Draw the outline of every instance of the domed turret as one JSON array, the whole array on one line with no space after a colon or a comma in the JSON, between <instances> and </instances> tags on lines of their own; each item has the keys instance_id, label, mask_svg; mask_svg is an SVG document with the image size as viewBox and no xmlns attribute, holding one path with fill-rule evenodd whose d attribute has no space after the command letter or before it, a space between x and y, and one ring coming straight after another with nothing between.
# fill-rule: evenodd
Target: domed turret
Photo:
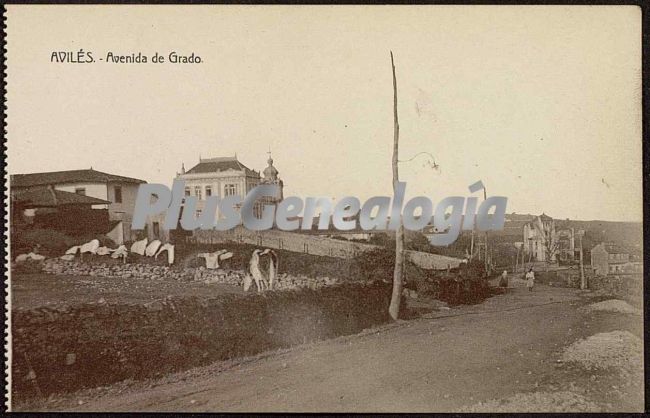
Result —
<instances>
[{"instance_id":1,"label":"domed turret","mask_svg":"<svg viewBox=\"0 0 650 418\"><path fill-rule=\"evenodd\" d=\"M270 181L276 181L279 173L277 169L273 166L273 160L269 155L269 159L267 160L268 166L263 171L264 176L265 180Z\"/></svg>"}]
</instances>

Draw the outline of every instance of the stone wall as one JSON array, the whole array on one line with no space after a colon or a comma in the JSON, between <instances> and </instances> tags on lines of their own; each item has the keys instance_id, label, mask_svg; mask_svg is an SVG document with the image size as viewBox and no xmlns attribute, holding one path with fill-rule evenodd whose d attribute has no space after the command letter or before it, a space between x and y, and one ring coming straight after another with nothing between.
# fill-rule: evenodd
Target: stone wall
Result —
<instances>
[{"instance_id":1,"label":"stone wall","mask_svg":"<svg viewBox=\"0 0 650 418\"><path fill-rule=\"evenodd\" d=\"M125 379L144 379L211 363L215 361L251 355L265 351L353 333L389 321L387 310L391 295L391 284L380 282L367 283L349 283L312 289L302 288L297 290L242 294L226 294L211 298L169 298L144 304L118 304L92 303L58 308L16 309L12 311L12 390L14 402L19 402L36 397L105 385Z\"/></svg>"},{"instance_id":2,"label":"stone wall","mask_svg":"<svg viewBox=\"0 0 650 418\"><path fill-rule=\"evenodd\" d=\"M457 258L416 251L408 250L405 251L407 259L420 268L431 270L441 270L449 268L457 268L462 260Z\"/></svg>"},{"instance_id":3,"label":"stone wall","mask_svg":"<svg viewBox=\"0 0 650 418\"><path fill-rule=\"evenodd\" d=\"M552 286L578 288L580 287L580 270L576 267L559 269L547 271L539 270L535 270L536 282L540 284L547 284ZM587 284L594 275L592 268L585 267L584 270Z\"/></svg>"},{"instance_id":4,"label":"stone wall","mask_svg":"<svg viewBox=\"0 0 650 418\"><path fill-rule=\"evenodd\" d=\"M213 244L231 241L278 249L315 255L342 258L353 258L363 252L383 248L376 245L353 242L314 235L310 235L278 230L252 231L240 226L226 231L208 230L195 230L189 242L204 244ZM449 265L452 269L459 266L461 259L416 251L406 251L406 255L411 262L424 269L446 269Z\"/></svg>"},{"instance_id":5,"label":"stone wall","mask_svg":"<svg viewBox=\"0 0 650 418\"><path fill-rule=\"evenodd\" d=\"M189 241L196 243L209 244L232 241L260 246L316 255L343 258L351 258L364 251L380 247L374 245L334 239L322 236L302 234L293 232L277 230L254 231L246 229L241 225L227 231L207 230L195 230Z\"/></svg>"},{"instance_id":6,"label":"stone wall","mask_svg":"<svg viewBox=\"0 0 650 418\"><path fill-rule=\"evenodd\" d=\"M187 281L201 281L207 283L218 283L242 286L245 272L240 270L207 269L203 267L189 267L180 269L151 264L139 264L91 263L76 261L67 261L59 259L47 259L43 264L42 271L51 274L59 274L112 277L143 279L165 279ZM338 278L322 277L310 277L299 275L280 274L274 288L279 289L294 289L300 287L306 287L312 289L335 284L340 282Z\"/></svg>"},{"instance_id":7,"label":"stone wall","mask_svg":"<svg viewBox=\"0 0 650 418\"><path fill-rule=\"evenodd\" d=\"M589 279L589 289L596 290L601 290L608 294L610 294L628 300L638 306L643 306L643 274L626 274L624 275L610 275L604 276L596 275Z\"/></svg>"},{"instance_id":8,"label":"stone wall","mask_svg":"<svg viewBox=\"0 0 650 418\"><path fill-rule=\"evenodd\" d=\"M596 275L594 269L585 266L584 270L587 286L591 290L602 291L603 293L628 300L637 304L642 304L643 294L643 274L600 275ZM580 272L578 268L569 268L560 270L536 273L536 282L553 286L560 287L580 288Z\"/></svg>"}]
</instances>

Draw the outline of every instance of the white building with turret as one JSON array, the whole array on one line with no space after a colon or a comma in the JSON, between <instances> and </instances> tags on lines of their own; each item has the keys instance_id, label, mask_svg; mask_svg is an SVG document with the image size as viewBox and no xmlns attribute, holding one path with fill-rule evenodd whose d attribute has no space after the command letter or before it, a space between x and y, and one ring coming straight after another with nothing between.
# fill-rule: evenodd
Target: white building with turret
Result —
<instances>
[{"instance_id":1,"label":"white building with turret","mask_svg":"<svg viewBox=\"0 0 650 418\"><path fill-rule=\"evenodd\" d=\"M279 172L273 165L273 160L269 155L268 165L263 171L263 178L258 171L250 169L239 161L236 156L232 157L200 158L198 164L186 171L183 163L181 171L176 178L185 181L185 196L195 196L198 200L195 210L197 216L201 214L207 197L214 196L221 198L233 195L240 195L243 199L249 191L260 184L276 184L280 186L279 196L266 198L259 203L258 208L265 203L277 203L283 199L283 182L279 177Z\"/></svg>"}]
</instances>

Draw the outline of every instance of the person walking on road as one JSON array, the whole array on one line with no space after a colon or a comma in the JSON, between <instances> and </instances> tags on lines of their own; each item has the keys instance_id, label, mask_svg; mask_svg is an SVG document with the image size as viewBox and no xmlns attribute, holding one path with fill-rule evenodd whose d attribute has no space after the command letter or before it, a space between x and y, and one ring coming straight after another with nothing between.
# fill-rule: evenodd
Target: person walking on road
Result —
<instances>
[{"instance_id":1,"label":"person walking on road","mask_svg":"<svg viewBox=\"0 0 650 418\"><path fill-rule=\"evenodd\" d=\"M526 274L526 282L528 290L532 292L535 278L532 266Z\"/></svg>"},{"instance_id":2,"label":"person walking on road","mask_svg":"<svg viewBox=\"0 0 650 418\"><path fill-rule=\"evenodd\" d=\"M507 270L504 270L501 276L499 284L500 287L507 288L508 286Z\"/></svg>"}]
</instances>

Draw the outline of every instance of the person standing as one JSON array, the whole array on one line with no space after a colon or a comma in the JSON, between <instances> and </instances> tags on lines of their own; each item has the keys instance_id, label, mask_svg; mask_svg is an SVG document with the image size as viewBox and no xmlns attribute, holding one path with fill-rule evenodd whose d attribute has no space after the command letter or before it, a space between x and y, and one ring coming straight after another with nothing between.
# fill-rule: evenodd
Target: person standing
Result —
<instances>
[{"instance_id":1,"label":"person standing","mask_svg":"<svg viewBox=\"0 0 650 418\"><path fill-rule=\"evenodd\" d=\"M499 284L500 287L507 288L508 286L507 270L504 270L501 276L501 278Z\"/></svg>"},{"instance_id":2,"label":"person standing","mask_svg":"<svg viewBox=\"0 0 650 418\"><path fill-rule=\"evenodd\" d=\"M535 278L532 266L526 274L526 282L528 290L532 292Z\"/></svg>"}]
</instances>

